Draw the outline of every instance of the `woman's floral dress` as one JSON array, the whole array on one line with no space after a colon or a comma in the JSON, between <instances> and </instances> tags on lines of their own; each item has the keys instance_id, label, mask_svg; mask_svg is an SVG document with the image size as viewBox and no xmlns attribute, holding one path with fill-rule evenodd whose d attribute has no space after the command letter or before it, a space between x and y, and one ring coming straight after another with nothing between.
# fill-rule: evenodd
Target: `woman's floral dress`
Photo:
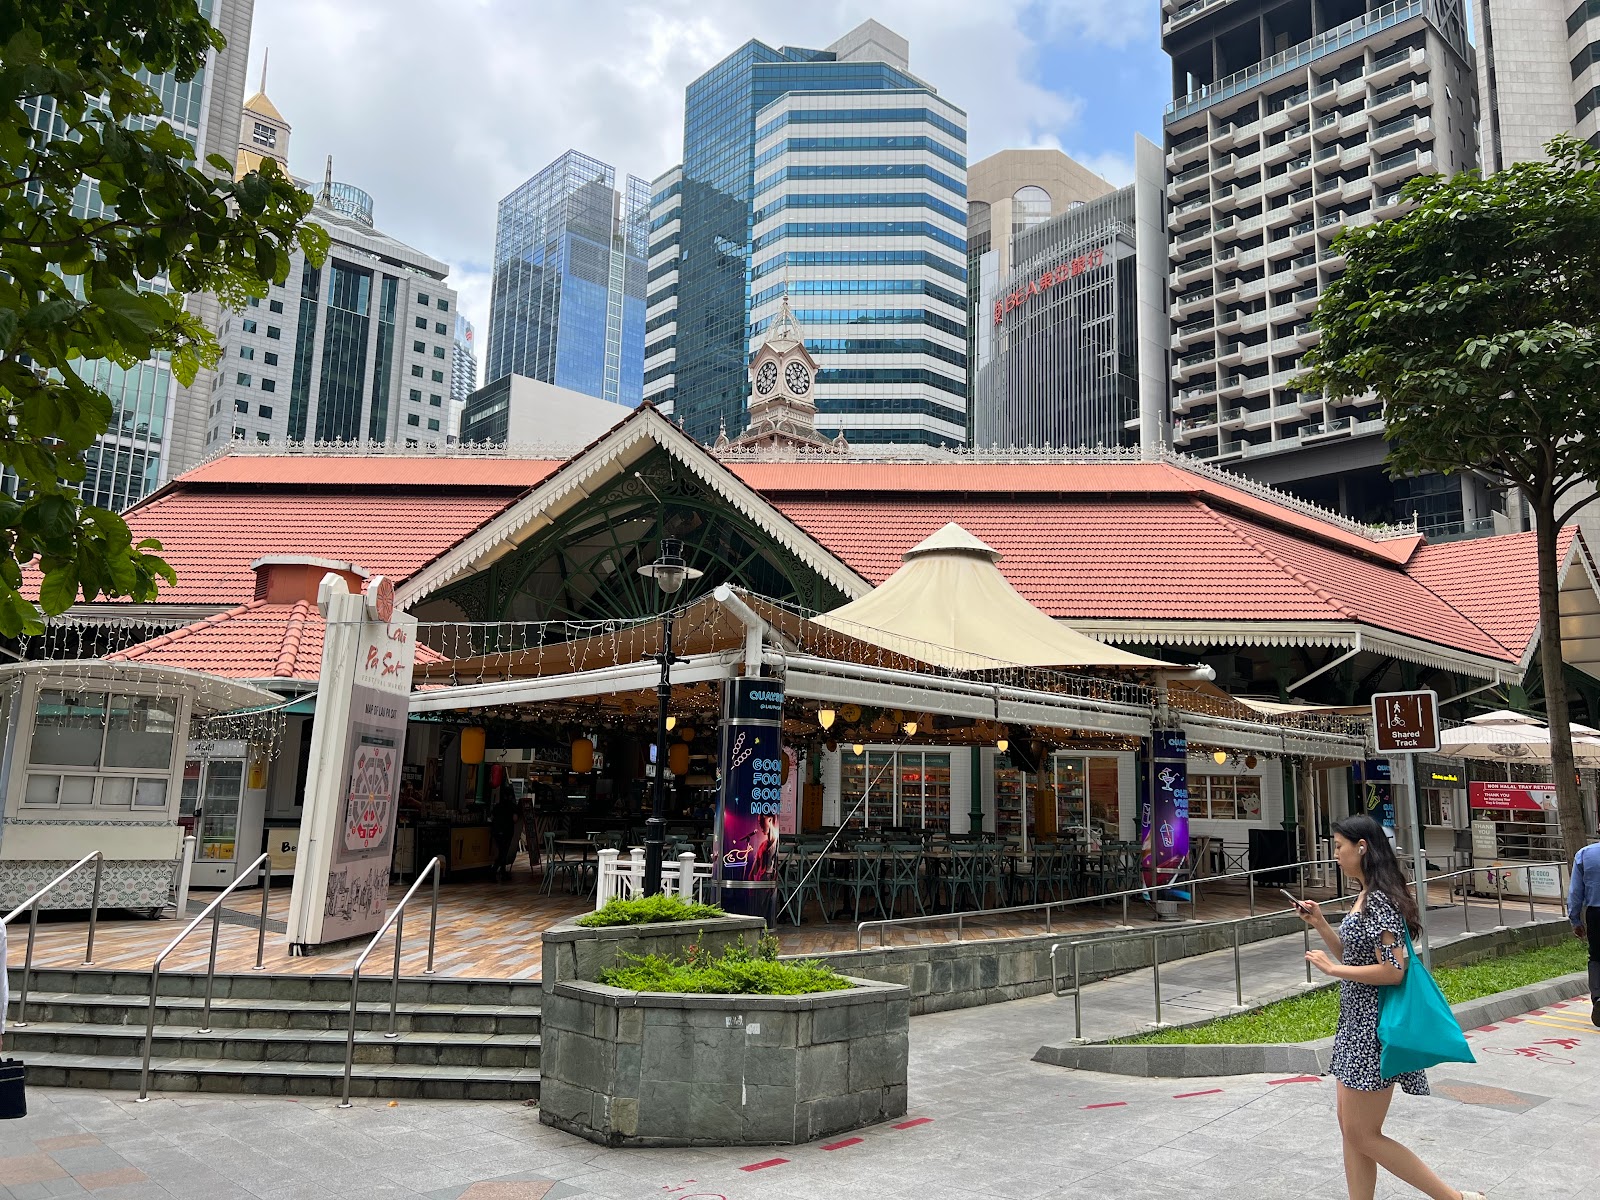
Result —
<instances>
[{"instance_id":1,"label":"woman's floral dress","mask_svg":"<svg viewBox=\"0 0 1600 1200\"><path fill-rule=\"evenodd\" d=\"M1339 1013L1330 1070L1347 1088L1378 1092L1398 1081L1403 1091L1413 1095L1430 1095L1426 1074L1420 1070L1385 1079L1381 1077L1378 1026L1380 1007L1380 987L1350 980L1340 980ZM1392 902L1380 892L1367 892L1358 910L1346 915L1339 928L1345 966L1373 966L1381 960L1398 968L1397 950L1403 948L1403 920ZM1398 946L1382 945L1381 938L1386 931L1395 934Z\"/></svg>"}]
</instances>

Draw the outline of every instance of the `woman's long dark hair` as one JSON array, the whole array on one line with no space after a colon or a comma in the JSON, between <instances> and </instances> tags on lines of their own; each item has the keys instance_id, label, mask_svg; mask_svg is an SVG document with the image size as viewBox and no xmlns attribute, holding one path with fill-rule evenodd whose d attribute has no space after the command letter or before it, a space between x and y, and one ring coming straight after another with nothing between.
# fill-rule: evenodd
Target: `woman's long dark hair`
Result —
<instances>
[{"instance_id":1,"label":"woman's long dark hair","mask_svg":"<svg viewBox=\"0 0 1600 1200\"><path fill-rule=\"evenodd\" d=\"M1421 929L1417 902L1408 889L1406 879L1387 835L1382 827L1369 815L1358 814L1337 822L1332 827L1334 832L1353 844L1365 842L1368 848L1362 859L1364 886L1368 892L1381 892L1397 910L1413 935L1419 934Z\"/></svg>"}]
</instances>

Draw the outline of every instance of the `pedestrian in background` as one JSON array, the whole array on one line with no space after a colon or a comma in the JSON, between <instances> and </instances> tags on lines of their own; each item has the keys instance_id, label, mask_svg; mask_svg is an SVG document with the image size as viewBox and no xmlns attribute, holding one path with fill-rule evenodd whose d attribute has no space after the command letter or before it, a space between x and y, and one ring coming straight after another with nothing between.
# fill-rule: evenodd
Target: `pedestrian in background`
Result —
<instances>
[{"instance_id":1,"label":"pedestrian in background","mask_svg":"<svg viewBox=\"0 0 1600 1200\"><path fill-rule=\"evenodd\" d=\"M495 876L497 880L508 879L517 852L516 835L517 809L515 797L509 781L503 780L496 792L496 798L490 813L491 839L495 854Z\"/></svg>"},{"instance_id":2,"label":"pedestrian in background","mask_svg":"<svg viewBox=\"0 0 1600 1200\"><path fill-rule=\"evenodd\" d=\"M1568 916L1577 938L1587 938L1589 950L1587 969L1592 1023L1600 1028L1600 843L1592 843L1578 851L1574 859L1568 901Z\"/></svg>"},{"instance_id":3,"label":"pedestrian in background","mask_svg":"<svg viewBox=\"0 0 1600 1200\"><path fill-rule=\"evenodd\" d=\"M1337 1079L1337 1111L1342 1138L1349 1200L1374 1200L1379 1165L1434 1200L1486 1200L1480 1192L1463 1192L1446 1184L1408 1148L1384 1134L1383 1127L1397 1081L1408 1095L1429 1095L1427 1077L1421 1070L1383 1079L1378 1031L1381 987L1401 984L1408 966L1404 931L1420 932L1419 914L1387 834L1373 818L1361 813L1333 825L1335 856L1345 876L1361 885L1355 903L1336 931L1313 901L1296 902L1300 917L1319 933L1328 949L1307 952L1307 960L1323 973L1340 980L1339 1013L1330 1069Z\"/></svg>"}]
</instances>

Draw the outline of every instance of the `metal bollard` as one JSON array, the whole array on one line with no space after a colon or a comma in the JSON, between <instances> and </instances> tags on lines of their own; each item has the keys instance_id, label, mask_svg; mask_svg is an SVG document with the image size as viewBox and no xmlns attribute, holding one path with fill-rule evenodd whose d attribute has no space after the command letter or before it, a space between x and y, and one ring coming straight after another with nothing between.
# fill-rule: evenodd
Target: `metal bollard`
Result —
<instances>
[{"instance_id":1,"label":"metal bollard","mask_svg":"<svg viewBox=\"0 0 1600 1200\"><path fill-rule=\"evenodd\" d=\"M1463 914L1464 932L1471 933L1470 922L1470 876L1468 876L1462 889L1463 905Z\"/></svg>"},{"instance_id":2,"label":"metal bollard","mask_svg":"<svg viewBox=\"0 0 1600 1200\"><path fill-rule=\"evenodd\" d=\"M1311 947L1309 926L1303 927L1303 949L1305 954L1309 954ZM1312 968L1308 957L1305 961L1305 978L1308 985L1312 982Z\"/></svg>"},{"instance_id":3,"label":"metal bollard","mask_svg":"<svg viewBox=\"0 0 1600 1200\"><path fill-rule=\"evenodd\" d=\"M1128 924L1128 896L1125 890L1121 898L1122 910L1122 918L1121 925L1126 928Z\"/></svg>"},{"instance_id":4,"label":"metal bollard","mask_svg":"<svg viewBox=\"0 0 1600 1200\"><path fill-rule=\"evenodd\" d=\"M1256 913L1255 882L1255 875L1252 873L1247 876L1249 885L1249 915L1253 917Z\"/></svg>"},{"instance_id":5,"label":"metal bollard","mask_svg":"<svg viewBox=\"0 0 1600 1200\"><path fill-rule=\"evenodd\" d=\"M1075 1038L1081 1041L1083 1037L1080 966L1080 946L1077 942L1071 946L1074 984L1075 1030Z\"/></svg>"},{"instance_id":6,"label":"metal bollard","mask_svg":"<svg viewBox=\"0 0 1600 1200\"><path fill-rule=\"evenodd\" d=\"M1159 1027L1162 1023L1161 990L1160 983L1159 934L1151 936L1152 946L1152 959L1155 1012L1155 1024Z\"/></svg>"},{"instance_id":7,"label":"metal bollard","mask_svg":"<svg viewBox=\"0 0 1600 1200\"><path fill-rule=\"evenodd\" d=\"M1496 868L1493 872L1495 879L1497 910L1497 927L1504 929L1505 925L1503 906L1503 896L1504 874L1503 870Z\"/></svg>"},{"instance_id":8,"label":"metal bollard","mask_svg":"<svg viewBox=\"0 0 1600 1200\"><path fill-rule=\"evenodd\" d=\"M1531 866L1524 868L1526 881L1530 924L1536 923L1537 918L1534 901L1534 892L1531 873Z\"/></svg>"},{"instance_id":9,"label":"metal bollard","mask_svg":"<svg viewBox=\"0 0 1600 1200\"><path fill-rule=\"evenodd\" d=\"M1236 990L1236 1005L1243 1009L1241 953L1240 944L1240 925L1236 922L1232 926L1233 936L1233 955Z\"/></svg>"}]
</instances>

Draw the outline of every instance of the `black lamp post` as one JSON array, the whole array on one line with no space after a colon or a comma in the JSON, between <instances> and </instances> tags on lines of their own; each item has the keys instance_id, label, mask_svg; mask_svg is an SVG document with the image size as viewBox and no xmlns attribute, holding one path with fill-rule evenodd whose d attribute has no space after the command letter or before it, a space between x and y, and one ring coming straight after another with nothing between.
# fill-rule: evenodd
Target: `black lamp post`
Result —
<instances>
[{"instance_id":1,"label":"black lamp post","mask_svg":"<svg viewBox=\"0 0 1600 1200\"><path fill-rule=\"evenodd\" d=\"M673 662L682 661L672 654L671 598L681 589L685 581L700 578L704 572L687 566L682 555L681 544L677 539L661 539L657 561L637 569L639 573L654 579L668 603L661 615L662 641L660 653L652 656L661 663L657 690L658 706L652 806L652 814L646 823L644 893L651 896L661 891L664 833L665 777L667 766L667 720L671 694L670 669Z\"/></svg>"}]
</instances>

